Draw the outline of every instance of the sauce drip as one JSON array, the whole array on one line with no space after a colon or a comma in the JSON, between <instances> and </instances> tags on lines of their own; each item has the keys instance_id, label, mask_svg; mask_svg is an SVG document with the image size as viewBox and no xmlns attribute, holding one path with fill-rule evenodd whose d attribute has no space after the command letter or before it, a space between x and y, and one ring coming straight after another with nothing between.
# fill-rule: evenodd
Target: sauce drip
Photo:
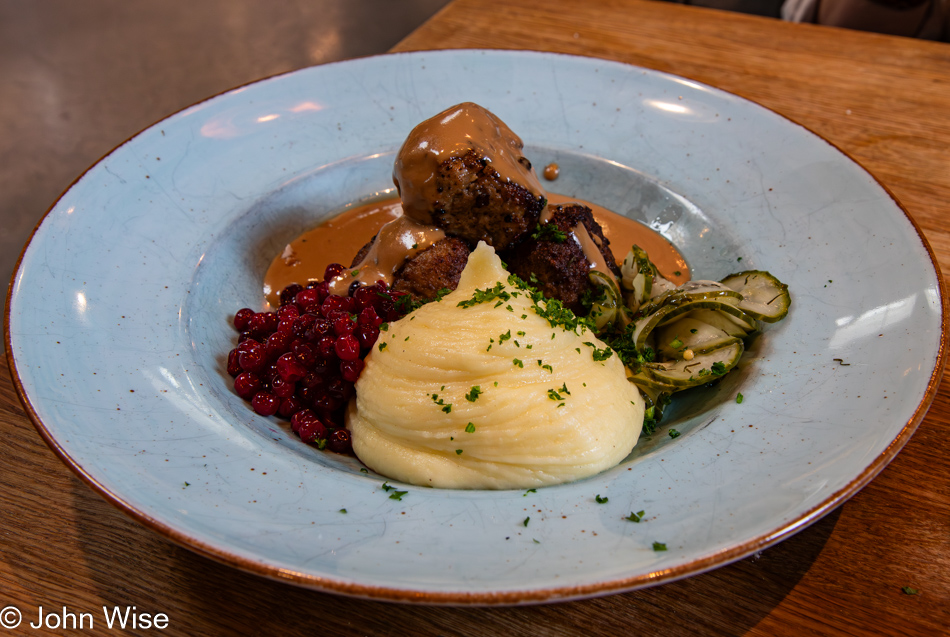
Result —
<instances>
[{"instance_id":1,"label":"sauce drip","mask_svg":"<svg viewBox=\"0 0 950 637\"><path fill-rule=\"evenodd\" d=\"M590 270L600 272L612 280L616 281L619 288L619 282L614 274L607 265L604 257L594 239L588 231L586 227L581 223L574 227L571 233L572 238L578 243L590 265Z\"/></svg>"},{"instance_id":2,"label":"sauce drip","mask_svg":"<svg viewBox=\"0 0 950 637\"><path fill-rule=\"evenodd\" d=\"M551 181L556 180L559 175L559 165L556 163L551 163L546 166L543 171L543 175L546 180Z\"/></svg>"},{"instance_id":3,"label":"sauce drip","mask_svg":"<svg viewBox=\"0 0 950 637\"><path fill-rule=\"evenodd\" d=\"M446 236L440 229L420 223L402 214L381 227L366 255L362 260L333 279L329 284L330 293L345 297L354 281L364 285L371 285L380 279L392 284L394 275L404 262Z\"/></svg>"},{"instance_id":4,"label":"sauce drip","mask_svg":"<svg viewBox=\"0 0 950 637\"><path fill-rule=\"evenodd\" d=\"M331 263L350 264L357 253L385 224L401 216L402 211L399 199L387 199L352 207L296 238L273 260L265 276L263 289L265 297L272 307L279 307L279 292L290 283L306 284L309 280L321 280L326 266ZM622 262L630 246L636 244L645 250L662 275L676 285L682 284L690 279L688 266L679 251L664 237L647 226L592 203L548 192L549 203L558 204L576 202L590 207L595 218L601 226L618 262ZM602 260L597 250L595 257ZM350 276L349 270L343 274Z\"/></svg>"},{"instance_id":5,"label":"sauce drip","mask_svg":"<svg viewBox=\"0 0 950 637\"><path fill-rule=\"evenodd\" d=\"M393 179L399 192L407 216L422 223L432 224L431 205L439 196L436 184L439 167L446 159L463 155L470 150L477 152L504 179L521 185L536 197L544 196L544 192L529 162L523 155L523 142L508 126L492 113L477 104L467 102L452 107L417 125L410 133L400 150L394 164Z\"/></svg>"}]
</instances>

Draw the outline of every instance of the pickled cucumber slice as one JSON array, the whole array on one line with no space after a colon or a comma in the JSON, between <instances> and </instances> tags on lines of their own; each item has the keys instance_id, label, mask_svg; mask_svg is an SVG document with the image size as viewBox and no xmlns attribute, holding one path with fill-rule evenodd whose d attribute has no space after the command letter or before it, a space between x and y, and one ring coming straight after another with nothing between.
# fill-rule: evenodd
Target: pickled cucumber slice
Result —
<instances>
[{"instance_id":1,"label":"pickled cucumber slice","mask_svg":"<svg viewBox=\"0 0 950 637\"><path fill-rule=\"evenodd\" d=\"M690 281L659 296L652 298L637 311L637 315L647 315L652 314L664 307L675 306L702 300L716 300L738 306L742 299L742 294L719 282L711 281Z\"/></svg>"},{"instance_id":2,"label":"pickled cucumber slice","mask_svg":"<svg viewBox=\"0 0 950 637\"><path fill-rule=\"evenodd\" d=\"M609 325L616 323L621 329L632 321L629 310L625 304L619 288L614 278L602 272L594 270L589 273L590 282L602 289L603 293L601 300L592 304L589 318L593 320L597 331L602 331Z\"/></svg>"},{"instance_id":3,"label":"pickled cucumber slice","mask_svg":"<svg viewBox=\"0 0 950 637\"><path fill-rule=\"evenodd\" d=\"M633 323L633 342L638 350L653 346L651 340L652 332L657 328L671 323L676 319L692 311L703 309L716 310L728 312L731 318L737 318L745 316L743 311L721 299L714 298L697 300L681 305L672 304L661 308L652 314L640 318Z\"/></svg>"},{"instance_id":4,"label":"pickled cucumber slice","mask_svg":"<svg viewBox=\"0 0 950 637\"><path fill-rule=\"evenodd\" d=\"M701 309L690 312L689 317L705 323L724 332L730 336L743 338L752 332L743 327L729 316L720 311L716 310Z\"/></svg>"},{"instance_id":5,"label":"pickled cucumber slice","mask_svg":"<svg viewBox=\"0 0 950 637\"><path fill-rule=\"evenodd\" d=\"M661 360L677 360L682 359L686 356L695 356L724 346L734 341L737 336L703 321L694 318L695 311L686 316L670 323L657 330L655 336L656 348ZM704 310L714 314L715 310Z\"/></svg>"},{"instance_id":6,"label":"pickled cucumber slice","mask_svg":"<svg viewBox=\"0 0 950 637\"><path fill-rule=\"evenodd\" d=\"M680 389L706 384L725 374L737 365L744 350L743 342L736 337L732 342L727 345L696 356L691 360L678 360L669 364L665 369L655 369L651 370L652 375L658 380Z\"/></svg>"},{"instance_id":7,"label":"pickled cucumber slice","mask_svg":"<svg viewBox=\"0 0 950 637\"><path fill-rule=\"evenodd\" d=\"M779 321L787 315L791 301L787 286L768 272L751 270L729 275L722 280L723 284L740 293L742 297L738 307L756 319L771 323Z\"/></svg>"},{"instance_id":8,"label":"pickled cucumber slice","mask_svg":"<svg viewBox=\"0 0 950 637\"><path fill-rule=\"evenodd\" d=\"M641 304L650 298L654 279L659 273L650 260L646 252L637 245L632 245L621 266L621 286L626 293L625 300L629 308L635 312Z\"/></svg>"}]
</instances>

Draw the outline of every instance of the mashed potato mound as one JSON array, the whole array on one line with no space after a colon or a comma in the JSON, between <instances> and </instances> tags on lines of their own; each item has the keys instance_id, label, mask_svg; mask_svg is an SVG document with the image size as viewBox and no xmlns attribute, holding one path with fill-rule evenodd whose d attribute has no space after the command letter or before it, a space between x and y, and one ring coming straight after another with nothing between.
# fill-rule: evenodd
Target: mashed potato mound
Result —
<instances>
[{"instance_id":1,"label":"mashed potato mound","mask_svg":"<svg viewBox=\"0 0 950 637\"><path fill-rule=\"evenodd\" d=\"M357 398L349 406L347 418L356 456L375 472L406 483L444 488L477 489L522 489L573 481L602 471L623 461L635 445L643 424L644 404L636 387L626 380L624 366L615 354L599 361L605 345L586 330L570 331L541 318L527 293L508 283L508 275L492 248L481 242L465 266L457 290L388 326L369 356L357 384Z\"/></svg>"}]
</instances>

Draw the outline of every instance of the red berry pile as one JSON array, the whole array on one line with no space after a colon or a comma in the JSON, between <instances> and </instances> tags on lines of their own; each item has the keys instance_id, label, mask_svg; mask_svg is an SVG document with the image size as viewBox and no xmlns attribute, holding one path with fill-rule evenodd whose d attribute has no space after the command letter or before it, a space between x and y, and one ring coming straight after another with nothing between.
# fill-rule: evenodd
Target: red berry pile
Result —
<instances>
[{"instance_id":1,"label":"red berry pile","mask_svg":"<svg viewBox=\"0 0 950 637\"><path fill-rule=\"evenodd\" d=\"M393 292L383 280L371 286L354 287L348 296L329 294L328 282L345 270L339 263L327 266L323 281L312 281L305 286L291 284L280 293L280 308L273 312L256 312L246 307L234 314L233 325L240 333L238 344L228 355L227 371L234 379L235 392L249 402L255 412L263 416L279 416L290 420L292 429L303 441L340 453L350 453L352 449L349 431L344 426L344 409L355 391L354 386L364 366L363 359L377 341L382 323L401 318L408 304L400 302L406 293Z\"/></svg>"}]
</instances>

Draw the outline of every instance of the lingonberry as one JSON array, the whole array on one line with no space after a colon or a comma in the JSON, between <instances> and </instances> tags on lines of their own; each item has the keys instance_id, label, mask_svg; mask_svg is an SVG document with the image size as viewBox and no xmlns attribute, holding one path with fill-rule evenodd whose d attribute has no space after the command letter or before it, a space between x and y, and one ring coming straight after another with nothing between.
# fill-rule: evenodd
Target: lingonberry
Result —
<instances>
[{"instance_id":1,"label":"lingonberry","mask_svg":"<svg viewBox=\"0 0 950 637\"><path fill-rule=\"evenodd\" d=\"M365 326L378 327L384 321L379 316L374 307L366 307L359 312L358 322L360 326Z\"/></svg>"},{"instance_id":2,"label":"lingonberry","mask_svg":"<svg viewBox=\"0 0 950 637\"><path fill-rule=\"evenodd\" d=\"M362 359L358 359L354 360L345 360L340 362L340 369L343 380L353 383L357 381L364 366L364 363Z\"/></svg>"},{"instance_id":3,"label":"lingonberry","mask_svg":"<svg viewBox=\"0 0 950 637\"><path fill-rule=\"evenodd\" d=\"M350 453L352 450L352 446L350 432L346 429L336 429L327 436L327 447L332 451L343 454Z\"/></svg>"},{"instance_id":4,"label":"lingonberry","mask_svg":"<svg viewBox=\"0 0 950 637\"><path fill-rule=\"evenodd\" d=\"M264 416L271 416L276 414L280 405L280 398L270 392L262 391L254 395L251 401L252 407L257 414Z\"/></svg>"},{"instance_id":5,"label":"lingonberry","mask_svg":"<svg viewBox=\"0 0 950 637\"><path fill-rule=\"evenodd\" d=\"M321 337L317 342L317 347L320 354L325 360L334 360L337 358L336 349L336 343L337 339L333 336L328 334Z\"/></svg>"},{"instance_id":6,"label":"lingonberry","mask_svg":"<svg viewBox=\"0 0 950 637\"><path fill-rule=\"evenodd\" d=\"M333 312L329 320L331 320L334 333L338 336L354 333L356 325L350 315L344 312Z\"/></svg>"},{"instance_id":7,"label":"lingonberry","mask_svg":"<svg viewBox=\"0 0 950 637\"><path fill-rule=\"evenodd\" d=\"M229 352L227 363L227 371L230 376L235 377L243 371L238 360L240 352L235 348Z\"/></svg>"},{"instance_id":8,"label":"lingonberry","mask_svg":"<svg viewBox=\"0 0 950 637\"><path fill-rule=\"evenodd\" d=\"M295 304L302 313L309 313L314 311L320 307L320 302L319 297L316 291L312 289L305 289L295 295Z\"/></svg>"},{"instance_id":9,"label":"lingonberry","mask_svg":"<svg viewBox=\"0 0 950 637\"><path fill-rule=\"evenodd\" d=\"M332 263L326 266L324 277L324 282L328 282L340 274L345 271L345 267L341 264L337 263Z\"/></svg>"},{"instance_id":10,"label":"lingonberry","mask_svg":"<svg viewBox=\"0 0 950 637\"><path fill-rule=\"evenodd\" d=\"M281 355L276 362L277 371L281 379L290 382L295 382L303 378L307 373L307 368L297 358L293 353L288 352Z\"/></svg>"},{"instance_id":11,"label":"lingonberry","mask_svg":"<svg viewBox=\"0 0 950 637\"><path fill-rule=\"evenodd\" d=\"M295 318L300 314L299 310L295 304L288 304L286 305L282 305L276 312L277 316L280 321L284 321Z\"/></svg>"},{"instance_id":12,"label":"lingonberry","mask_svg":"<svg viewBox=\"0 0 950 637\"><path fill-rule=\"evenodd\" d=\"M282 399L289 398L294 395L296 388L296 382L285 380L279 375L271 379L271 391L277 396Z\"/></svg>"},{"instance_id":13,"label":"lingonberry","mask_svg":"<svg viewBox=\"0 0 950 637\"><path fill-rule=\"evenodd\" d=\"M280 299L280 306L286 306L292 304L297 293L298 293L304 289L301 285L294 283L284 288L279 295Z\"/></svg>"},{"instance_id":14,"label":"lingonberry","mask_svg":"<svg viewBox=\"0 0 950 637\"><path fill-rule=\"evenodd\" d=\"M315 347L308 343L299 343L294 345L291 350L293 354L304 367L309 369L314 367L316 365L318 357L318 353Z\"/></svg>"},{"instance_id":15,"label":"lingonberry","mask_svg":"<svg viewBox=\"0 0 950 637\"><path fill-rule=\"evenodd\" d=\"M360 348L360 344L358 339L351 334L344 334L336 339L334 346L335 354L342 360L353 360L359 358Z\"/></svg>"},{"instance_id":16,"label":"lingonberry","mask_svg":"<svg viewBox=\"0 0 950 637\"><path fill-rule=\"evenodd\" d=\"M320 308L320 313L325 317L329 318L332 312L341 311L347 312L349 303L346 301L351 297L344 297L336 295L329 295L323 302Z\"/></svg>"},{"instance_id":17,"label":"lingonberry","mask_svg":"<svg viewBox=\"0 0 950 637\"><path fill-rule=\"evenodd\" d=\"M258 344L250 347L239 354L239 364L244 371L255 372L261 371L267 364L264 348Z\"/></svg>"},{"instance_id":18,"label":"lingonberry","mask_svg":"<svg viewBox=\"0 0 950 637\"><path fill-rule=\"evenodd\" d=\"M249 400L262 389L262 382L258 374L251 372L242 372L235 378L234 383L235 390L238 395L244 399Z\"/></svg>"},{"instance_id":19,"label":"lingonberry","mask_svg":"<svg viewBox=\"0 0 950 637\"><path fill-rule=\"evenodd\" d=\"M318 419L313 419L302 423L298 429L297 433L304 442L312 443L326 438L326 426Z\"/></svg>"},{"instance_id":20,"label":"lingonberry","mask_svg":"<svg viewBox=\"0 0 950 637\"><path fill-rule=\"evenodd\" d=\"M247 330L250 319L254 316L255 312L249 308L242 308L236 312L233 321L234 327L240 332Z\"/></svg>"},{"instance_id":21,"label":"lingonberry","mask_svg":"<svg viewBox=\"0 0 950 637\"><path fill-rule=\"evenodd\" d=\"M357 331L357 335L361 348L364 352L372 348L378 338L380 333L378 327L368 326L360 326Z\"/></svg>"},{"instance_id":22,"label":"lingonberry","mask_svg":"<svg viewBox=\"0 0 950 637\"><path fill-rule=\"evenodd\" d=\"M278 415L284 418L290 419L295 414L304 408L303 402L297 396L290 396L282 400L278 411Z\"/></svg>"}]
</instances>

